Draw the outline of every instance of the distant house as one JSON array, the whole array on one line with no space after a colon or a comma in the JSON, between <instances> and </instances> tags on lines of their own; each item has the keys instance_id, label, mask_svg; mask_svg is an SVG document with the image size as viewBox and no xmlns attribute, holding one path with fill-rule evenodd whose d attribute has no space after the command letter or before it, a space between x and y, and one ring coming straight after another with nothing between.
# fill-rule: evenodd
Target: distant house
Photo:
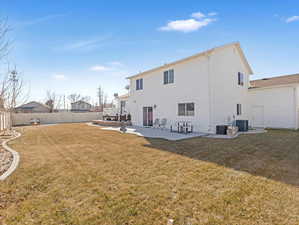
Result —
<instances>
[{"instance_id":1,"label":"distant house","mask_svg":"<svg viewBox=\"0 0 299 225\"><path fill-rule=\"evenodd\" d=\"M79 101L72 103L71 104L71 111L74 112L90 112L92 109L92 105L90 103L80 100Z\"/></svg>"},{"instance_id":2,"label":"distant house","mask_svg":"<svg viewBox=\"0 0 299 225\"><path fill-rule=\"evenodd\" d=\"M31 102L24 104L15 108L15 112L18 113L48 113L52 110L51 109L50 107L46 105L35 101L31 101Z\"/></svg>"}]
</instances>

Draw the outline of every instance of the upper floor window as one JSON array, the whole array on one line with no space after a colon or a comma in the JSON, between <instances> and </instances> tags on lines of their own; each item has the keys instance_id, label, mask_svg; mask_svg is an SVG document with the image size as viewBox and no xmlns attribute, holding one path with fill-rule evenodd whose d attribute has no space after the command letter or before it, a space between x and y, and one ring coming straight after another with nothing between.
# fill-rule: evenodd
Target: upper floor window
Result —
<instances>
[{"instance_id":1,"label":"upper floor window","mask_svg":"<svg viewBox=\"0 0 299 225\"><path fill-rule=\"evenodd\" d=\"M194 116L195 106L194 108L194 103L182 103L178 104L178 115L181 116Z\"/></svg>"},{"instance_id":2,"label":"upper floor window","mask_svg":"<svg viewBox=\"0 0 299 225\"><path fill-rule=\"evenodd\" d=\"M169 69L171 70L164 71L164 81L163 83L165 84L174 83L174 71L173 69Z\"/></svg>"},{"instance_id":3,"label":"upper floor window","mask_svg":"<svg viewBox=\"0 0 299 225\"><path fill-rule=\"evenodd\" d=\"M136 82L136 90L142 90L143 88L143 79L141 78L142 79L137 79Z\"/></svg>"},{"instance_id":4,"label":"upper floor window","mask_svg":"<svg viewBox=\"0 0 299 225\"><path fill-rule=\"evenodd\" d=\"M241 104L237 104L237 115L241 115L242 113L242 105Z\"/></svg>"},{"instance_id":5,"label":"upper floor window","mask_svg":"<svg viewBox=\"0 0 299 225\"><path fill-rule=\"evenodd\" d=\"M244 84L244 74L240 72L238 72L238 85L243 86Z\"/></svg>"}]
</instances>

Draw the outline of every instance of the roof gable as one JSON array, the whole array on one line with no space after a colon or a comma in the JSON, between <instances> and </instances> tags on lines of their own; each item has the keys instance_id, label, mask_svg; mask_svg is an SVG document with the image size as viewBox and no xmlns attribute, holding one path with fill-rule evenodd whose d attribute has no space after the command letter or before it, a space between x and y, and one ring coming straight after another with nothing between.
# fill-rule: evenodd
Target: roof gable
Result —
<instances>
[{"instance_id":1,"label":"roof gable","mask_svg":"<svg viewBox=\"0 0 299 225\"><path fill-rule=\"evenodd\" d=\"M161 69L165 69L171 66L173 66L180 63L183 63L192 59L208 55L224 48L231 47L235 46L240 57L242 62L250 75L254 73L253 72L249 64L241 47L239 42L233 42L235 43L228 44L218 47L213 48L208 50L194 55L183 59L172 62L173 63L166 64L162 66L151 69L135 75L127 77L127 79L130 79L138 77Z\"/></svg>"},{"instance_id":2,"label":"roof gable","mask_svg":"<svg viewBox=\"0 0 299 225\"><path fill-rule=\"evenodd\" d=\"M299 74L295 74L291 75L280 76L276 77L266 78L250 81L251 88L258 88L269 87L273 86L286 85L299 84Z\"/></svg>"},{"instance_id":3,"label":"roof gable","mask_svg":"<svg viewBox=\"0 0 299 225\"><path fill-rule=\"evenodd\" d=\"M77 101L70 104L84 104L91 105L91 104L82 100Z\"/></svg>"},{"instance_id":4,"label":"roof gable","mask_svg":"<svg viewBox=\"0 0 299 225\"><path fill-rule=\"evenodd\" d=\"M49 106L42 103L40 103L36 101L33 101L26 103L15 108L33 108L37 106L41 106L46 108L50 108Z\"/></svg>"}]
</instances>

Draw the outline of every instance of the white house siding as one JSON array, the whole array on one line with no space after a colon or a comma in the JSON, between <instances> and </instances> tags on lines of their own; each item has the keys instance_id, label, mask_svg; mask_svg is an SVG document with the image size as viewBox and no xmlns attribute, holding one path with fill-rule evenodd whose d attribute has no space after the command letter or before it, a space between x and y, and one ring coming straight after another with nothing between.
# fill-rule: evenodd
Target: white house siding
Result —
<instances>
[{"instance_id":1,"label":"white house siding","mask_svg":"<svg viewBox=\"0 0 299 225\"><path fill-rule=\"evenodd\" d=\"M279 128L298 129L298 94L296 87L288 86L290 87L277 87L261 88L251 89L249 92L249 96L250 100L252 117L250 121L253 127L255 119L254 116L254 112L259 106L261 114L263 110L264 127L271 128Z\"/></svg>"},{"instance_id":2,"label":"white house siding","mask_svg":"<svg viewBox=\"0 0 299 225\"><path fill-rule=\"evenodd\" d=\"M208 81L208 77L207 58L201 57L179 64L177 64L171 67L159 70L143 76L143 90L136 91L136 79L131 79L131 91L129 101L129 106L132 117L132 123L141 126L143 125L143 107L156 105L153 112L153 117L161 119L165 117L168 121L168 126L178 121L191 121L195 130L207 131L209 127L209 114ZM195 116L178 116L178 103L191 103L195 103ZM169 69L174 69L174 83L163 85L163 72Z\"/></svg>"},{"instance_id":3,"label":"white house siding","mask_svg":"<svg viewBox=\"0 0 299 225\"><path fill-rule=\"evenodd\" d=\"M210 71L209 75L211 80L212 94L212 104L211 112L212 120L211 127L212 131L215 131L215 126L221 124L226 124L229 117L231 121L235 115L235 119L243 119L248 120L250 116L249 113L248 94L249 76L244 65L241 60L240 56L235 47L230 48L226 48L213 54L210 61ZM238 72L242 72L244 75L244 85L242 86L238 85ZM242 114L238 116L237 113L237 104L241 104L242 108Z\"/></svg>"},{"instance_id":4,"label":"white house siding","mask_svg":"<svg viewBox=\"0 0 299 225\"><path fill-rule=\"evenodd\" d=\"M194 126L195 131L208 132L215 132L216 125L227 123L227 118L236 115L236 107L237 103L242 104L243 115L238 118L243 119L248 119L248 111L246 95L248 92L248 76L245 75L244 86L238 86L238 72L242 72L245 74L245 69L234 46L230 46L219 50L210 56L202 56L185 61L166 68L162 68L158 70L132 78L130 82L131 91L130 89L129 107L133 124L143 126L143 107L156 105L153 112L153 117L161 119L165 117L168 121L168 126L178 121L191 121ZM195 116L178 116L178 103L191 103L195 103ZM163 72L169 69L174 69L174 83L163 85ZM136 79L143 78L143 90L136 90Z\"/></svg>"}]
</instances>

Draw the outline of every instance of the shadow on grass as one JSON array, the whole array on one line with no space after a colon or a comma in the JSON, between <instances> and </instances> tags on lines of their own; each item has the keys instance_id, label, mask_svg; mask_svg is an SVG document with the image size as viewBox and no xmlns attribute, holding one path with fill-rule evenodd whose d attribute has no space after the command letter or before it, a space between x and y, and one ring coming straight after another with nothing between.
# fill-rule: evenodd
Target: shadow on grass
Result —
<instances>
[{"instance_id":1,"label":"shadow on grass","mask_svg":"<svg viewBox=\"0 0 299 225\"><path fill-rule=\"evenodd\" d=\"M144 146L177 154L194 159L213 163L236 170L246 172L256 176L261 176L281 182L299 187L299 132L287 130L269 130L267 133L242 135L235 139L214 139L201 137L178 141L168 141L161 139L146 138L149 143Z\"/></svg>"}]
</instances>

